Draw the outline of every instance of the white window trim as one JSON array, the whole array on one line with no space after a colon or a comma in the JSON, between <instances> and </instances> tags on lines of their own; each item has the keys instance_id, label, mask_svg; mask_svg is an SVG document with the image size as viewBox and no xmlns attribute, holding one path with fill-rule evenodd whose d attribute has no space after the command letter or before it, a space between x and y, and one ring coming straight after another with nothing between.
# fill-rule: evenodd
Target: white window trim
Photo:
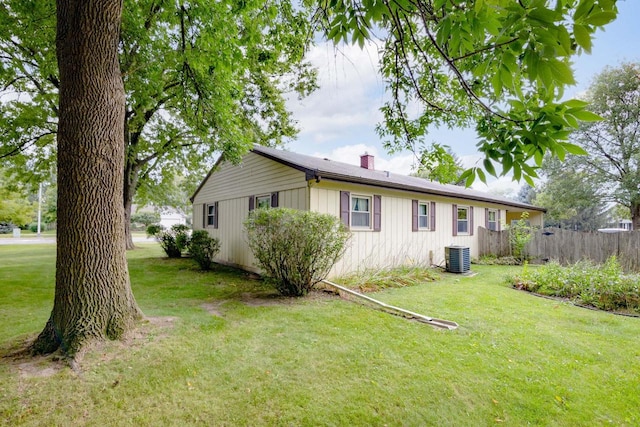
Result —
<instances>
[{"instance_id":1,"label":"white window trim","mask_svg":"<svg viewBox=\"0 0 640 427\"><path fill-rule=\"evenodd\" d=\"M216 217L218 213L217 212L215 203L211 203L213 204L207 204L207 208L206 213L207 213L206 220L206 227L209 228L214 228L215 226L215 217ZM212 208L214 212L213 215L210 213ZM210 222L209 220L211 217L212 221Z\"/></svg>"},{"instance_id":2,"label":"white window trim","mask_svg":"<svg viewBox=\"0 0 640 427\"><path fill-rule=\"evenodd\" d=\"M271 194L269 193L270 194L256 195L255 197L255 201L254 208L256 209L260 209L259 202L260 199L266 199L267 201L268 206L265 207L267 208L271 208ZM265 208L264 206L261 208Z\"/></svg>"},{"instance_id":3,"label":"white window trim","mask_svg":"<svg viewBox=\"0 0 640 427\"><path fill-rule=\"evenodd\" d=\"M419 200L418 203L418 230L425 231L427 231L431 229L431 211L430 213L431 206L431 202L427 201ZM422 205L426 206L426 216L420 214L420 208ZM424 227L420 225L420 218L423 218L421 217L426 217L426 224L428 224Z\"/></svg>"},{"instance_id":4,"label":"white window trim","mask_svg":"<svg viewBox=\"0 0 640 427\"><path fill-rule=\"evenodd\" d=\"M456 220L457 234L460 235L470 235L469 228L470 230L470 210L471 212L470 206L464 206L458 205L457 207ZM464 220L460 220L458 215L460 210L466 210L467 214L467 218ZM467 228L466 226L467 231L460 231L460 222L462 221L466 222L467 226Z\"/></svg>"},{"instance_id":5,"label":"white window trim","mask_svg":"<svg viewBox=\"0 0 640 427\"><path fill-rule=\"evenodd\" d=\"M373 199L373 195L354 194L350 194L349 205L350 229L356 231L369 231L373 229L373 205L374 201ZM363 211L353 211L353 198L368 199L369 203L368 220L369 226L363 226L353 225L354 212L359 213L363 213Z\"/></svg>"},{"instance_id":6,"label":"white window trim","mask_svg":"<svg viewBox=\"0 0 640 427\"><path fill-rule=\"evenodd\" d=\"M499 215L498 214L498 210L494 209L489 209L487 213L488 217L487 219L487 223L489 226L489 230L493 230L497 232L499 224L498 223L498 219ZM492 221L491 222L490 218L492 212L494 215L494 220ZM495 227L491 229L491 223L495 223Z\"/></svg>"}]
</instances>

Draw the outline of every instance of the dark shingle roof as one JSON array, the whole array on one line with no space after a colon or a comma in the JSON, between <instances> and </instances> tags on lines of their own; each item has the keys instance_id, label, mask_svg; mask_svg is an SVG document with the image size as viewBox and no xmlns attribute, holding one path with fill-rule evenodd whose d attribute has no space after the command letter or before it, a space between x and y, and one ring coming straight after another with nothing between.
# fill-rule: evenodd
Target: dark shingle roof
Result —
<instances>
[{"instance_id":1,"label":"dark shingle roof","mask_svg":"<svg viewBox=\"0 0 640 427\"><path fill-rule=\"evenodd\" d=\"M304 172L308 179L327 179L344 182L372 185L386 188L416 192L425 194L451 197L468 200L492 203L530 210L545 211L545 209L518 202L502 197L489 194L484 192L453 185L446 185L432 182L425 179L363 168L358 166L344 163L262 146L254 145L252 152Z\"/></svg>"}]
</instances>

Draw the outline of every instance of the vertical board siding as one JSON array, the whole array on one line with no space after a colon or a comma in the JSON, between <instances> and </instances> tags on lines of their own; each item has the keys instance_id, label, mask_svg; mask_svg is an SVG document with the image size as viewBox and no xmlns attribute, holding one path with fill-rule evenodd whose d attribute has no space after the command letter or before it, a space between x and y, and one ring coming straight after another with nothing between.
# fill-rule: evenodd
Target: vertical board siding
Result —
<instances>
[{"instance_id":1,"label":"vertical board siding","mask_svg":"<svg viewBox=\"0 0 640 427\"><path fill-rule=\"evenodd\" d=\"M337 276L354 271L383 268L399 265L444 265L444 247L454 245L469 246L473 257L477 255L477 245L474 236L453 236L451 227L436 226L437 231L423 230L414 232L414 197L425 199L424 195L402 194L395 192L380 192L380 188L332 184L321 185L310 187L310 210L331 214L337 217L341 217L341 193L350 191L365 195L369 194L380 193L381 212L381 232L353 231L349 247L344 256L332 269L331 276ZM432 197L429 205L438 224L449 224L453 222L451 203L450 199Z\"/></svg>"}]
</instances>

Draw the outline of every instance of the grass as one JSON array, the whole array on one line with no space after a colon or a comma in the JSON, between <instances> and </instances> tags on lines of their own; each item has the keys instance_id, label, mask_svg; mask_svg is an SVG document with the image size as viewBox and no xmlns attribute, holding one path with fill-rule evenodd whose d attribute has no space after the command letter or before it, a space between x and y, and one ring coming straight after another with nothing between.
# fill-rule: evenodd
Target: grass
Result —
<instances>
[{"instance_id":1,"label":"grass","mask_svg":"<svg viewBox=\"0 0 640 427\"><path fill-rule=\"evenodd\" d=\"M260 425L585 425L640 425L640 342L637 337L640 320L587 310L511 289L504 278L518 271L518 267L474 266L475 277L443 274L440 281L376 292L373 297L410 310L460 323L457 331L443 331L330 296L317 295L293 300L276 299L261 283L229 269L205 274L196 270L192 261L163 259L157 244L130 253L130 272L137 301L147 316L170 316L172 328L144 326L148 331L127 347L113 342L86 355L80 375L64 368L45 377L48 360L30 375L7 359L0 360L0 421L8 425ZM47 319L52 302L54 246L0 246L0 347L6 350L24 337L38 333Z\"/></svg>"}]
</instances>

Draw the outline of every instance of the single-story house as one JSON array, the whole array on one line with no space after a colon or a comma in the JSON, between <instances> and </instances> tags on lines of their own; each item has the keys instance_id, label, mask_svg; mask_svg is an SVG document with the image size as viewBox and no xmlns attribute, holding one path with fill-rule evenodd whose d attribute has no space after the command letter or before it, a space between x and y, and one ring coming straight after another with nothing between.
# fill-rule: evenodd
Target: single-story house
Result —
<instances>
[{"instance_id":1,"label":"single-story house","mask_svg":"<svg viewBox=\"0 0 640 427\"><path fill-rule=\"evenodd\" d=\"M544 209L486 193L452 185L443 185L420 178L374 170L374 157L367 154L361 156L360 167L344 163L256 145L237 165L220 159L205 178L192 197L194 230L204 229L221 241L221 249L215 261L258 272L258 267L247 245L243 223L251 210L266 207L283 207L327 213L340 218L354 234L343 258L332 268L331 277L368 268L381 268L407 264L444 265L446 246L461 246L470 248L470 257L478 256L477 226L498 230L520 218L523 212L528 212L531 225L542 226Z\"/></svg>"}]
</instances>

